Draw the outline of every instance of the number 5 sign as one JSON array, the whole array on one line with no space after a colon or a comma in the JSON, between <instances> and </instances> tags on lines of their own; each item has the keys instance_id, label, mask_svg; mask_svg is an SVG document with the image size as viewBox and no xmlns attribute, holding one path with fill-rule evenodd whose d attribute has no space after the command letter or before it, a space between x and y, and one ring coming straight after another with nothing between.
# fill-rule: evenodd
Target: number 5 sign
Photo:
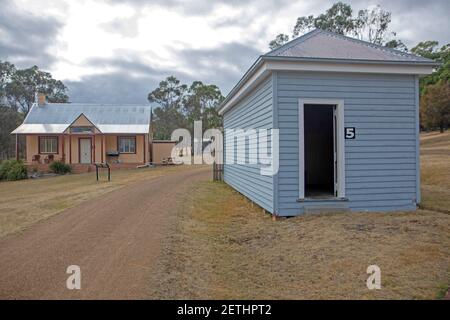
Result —
<instances>
[{"instance_id":1,"label":"number 5 sign","mask_svg":"<svg viewBox=\"0 0 450 320\"><path fill-rule=\"evenodd\" d=\"M355 139L356 137L356 132L355 127L345 127L345 139Z\"/></svg>"}]
</instances>

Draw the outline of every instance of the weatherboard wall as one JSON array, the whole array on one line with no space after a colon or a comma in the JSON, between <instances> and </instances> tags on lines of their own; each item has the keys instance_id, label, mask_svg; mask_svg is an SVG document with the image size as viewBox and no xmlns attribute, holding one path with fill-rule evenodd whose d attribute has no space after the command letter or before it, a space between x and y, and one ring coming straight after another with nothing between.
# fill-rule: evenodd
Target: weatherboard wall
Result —
<instances>
[{"instance_id":1,"label":"weatherboard wall","mask_svg":"<svg viewBox=\"0 0 450 320\"><path fill-rule=\"evenodd\" d=\"M235 106L230 110L225 113L223 119L224 123L225 135L224 140L225 144L224 157L225 161L224 168L224 181L241 193L268 211L273 213L274 207L274 177L260 174L261 165L255 164L249 164L249 152L256 152L256 146L250 147L250 141L255 141L250 139L245 139L245 145L246 149L245 158L239 158L237 154L237 139L231 135L227 133L227 129L269 129L273 128L273 80L271 76L263 81ZM232 160L235 163L230 163L231 152L227 154L227 146L234 145L234 156ZM239 160L246 164L238 164Z\"/></svg>"},{"instance_id":2,"label":"weatherboard wall","mask_svg":"<svg viewBox=\"0 0 450 320\"><path fill-rule=\"evenodd\" d=\"M277 179L277 196L275 200L276 213L283 216L302 214L305 203L298 203L299 184L298 115L298 98L344 99L344 109L345 127L356 127L356 140L345 140L345 170L346 180L345 189L348 202L344 205L355 211L376 211L409 210L414 209L418 198L419 170L417 126L418 122L417 111L418 106L417 77L406 75L386 75L366 74L277 72L275 82L276 100L277 124L280 130L280 167ZM328 206L342 206L342 203L323 203Z\"/></svg>"}]
</instances>

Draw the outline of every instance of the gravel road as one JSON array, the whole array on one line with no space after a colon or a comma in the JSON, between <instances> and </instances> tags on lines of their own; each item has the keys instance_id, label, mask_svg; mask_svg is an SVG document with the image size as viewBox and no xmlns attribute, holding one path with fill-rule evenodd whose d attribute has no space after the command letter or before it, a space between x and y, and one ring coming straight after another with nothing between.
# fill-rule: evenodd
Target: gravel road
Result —
<instances>
[{"instance_id":1,"label":"gravel road","mask_svg":"<svg viewBox=\"0 0 450 320\"><path fill-rule=\"evenodd\" d=\"M135 183L84 203L38 223L23 232L10 235L0 240L0 299L144 299L148 296L151 274L160 254L165 233L174 221L175 213L181 204L183 194L188 193L195 182L210 179L210 168L201 167L190 170L173 173L145 181ZM68 290L65 282L69 276L66 271L69 265L78 265L81 271L81 290Z\"/></svg>"}]
</instances>

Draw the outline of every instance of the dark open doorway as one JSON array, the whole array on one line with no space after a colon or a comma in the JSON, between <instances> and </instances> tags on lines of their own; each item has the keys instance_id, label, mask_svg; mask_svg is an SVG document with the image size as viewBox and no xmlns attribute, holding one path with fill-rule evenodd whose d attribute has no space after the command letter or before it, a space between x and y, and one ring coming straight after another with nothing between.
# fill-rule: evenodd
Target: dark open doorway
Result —
<instances>
[{"instance_id":1,"label":"dark open doorway","mask_svg":"<svg viewBox=\"0 0 450 320\"><path fill-rule=\"evenodd\" d=\"M312 105L306 104L304 107L304 129L305 177L305 196L309 198L325 198L335 196L335 162L334 158L335 148L335 142L334 105Z\"/></svg>"}]
</instances>

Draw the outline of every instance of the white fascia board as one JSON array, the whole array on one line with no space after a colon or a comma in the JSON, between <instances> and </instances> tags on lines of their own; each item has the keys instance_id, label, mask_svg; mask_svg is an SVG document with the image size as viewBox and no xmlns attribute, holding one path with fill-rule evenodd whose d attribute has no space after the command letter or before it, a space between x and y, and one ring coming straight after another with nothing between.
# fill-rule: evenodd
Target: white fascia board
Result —
<instances>
[{"instance_id":1,"label":"white fascia board","mask_svg":"<svg viewBox=\"0 0 450 320\"><path fill-rule=\"evenodd\" d=\"M221 116L222 115L246 94L261 82L270 72L267 68L267 63L263 63L254 73L241 87L234 95L218 112Z\"/></svg>"},{"instance_id":2,"label":"white fascia board","mask_svg":"<svg viewBox=\"0 0 450 320\"><path fill-rule=\"evenodd\" d=\"M361 73L395 74L424 75L432 73L434 66L432 65L397 64L396 65L390 64L352 63L314 62L316 61L266 61L267 69L273 71L306 71L329 72Z\"/></svg>"}]
</instances>

